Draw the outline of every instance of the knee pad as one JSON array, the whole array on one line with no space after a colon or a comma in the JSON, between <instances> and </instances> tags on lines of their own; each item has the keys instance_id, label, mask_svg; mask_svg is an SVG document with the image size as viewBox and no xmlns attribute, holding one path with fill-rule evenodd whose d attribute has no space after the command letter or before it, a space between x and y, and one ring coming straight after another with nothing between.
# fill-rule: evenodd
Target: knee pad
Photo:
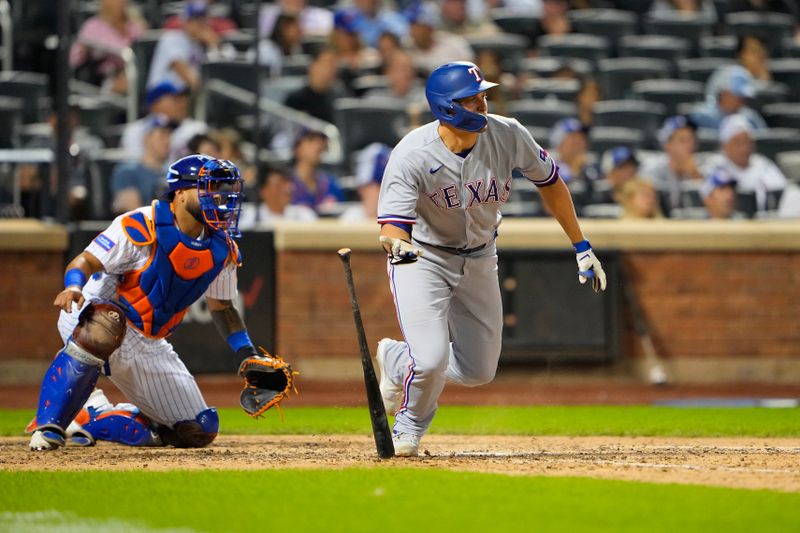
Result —
<instances>
[{"instance_id":1,"label":"knee pad","mask_svg":"<svg viewBox=\"0 0 800 533\"><path fill-rule=\"evenodd\" d=\"M85 305L79 316L78 324L73 331L71 337L72 341L85 351L106 362L109 357L122 343L127 327L124 309L118 303L111 300L95 299Z\"/></svg>"},{"instance_id":2,"label":"knee pad","mask_svg":"<svg viewBox=\"0 0 800 533\"><path fill-rule=\"evenodd\" d=\"M219 419L217 410L212 406L198 414L194 420L177 422L173 428L174 432L174 439L170 439L171 442L165 442L179 448L195 448L204 447L211 443L216 438L219 427Z\"/></svg>"}]
</instances>

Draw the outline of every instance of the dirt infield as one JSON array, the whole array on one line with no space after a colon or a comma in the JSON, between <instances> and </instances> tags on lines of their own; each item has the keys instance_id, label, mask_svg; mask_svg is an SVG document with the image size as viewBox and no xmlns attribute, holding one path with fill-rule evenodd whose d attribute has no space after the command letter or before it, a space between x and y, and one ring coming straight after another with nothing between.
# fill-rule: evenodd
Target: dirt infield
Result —
<instances>
[{"instance_id":1,"label":"dirt infield","mask_svg":"<svg viewBox=\"0 0 800 533\"><path fill-rule=\"evenodd\" d=\"M376 457L372 437L362 435L340 436L319 435L315 436L220 436L210 448L187 450L164 448L130 448L104 443L92 448L68 447L55 452L37 453L28 451L26 437L0 438L0 470L12 471L31 470L128 470L314 468L341 469L351 467L382 468L411 467L523 475L576 476L662 483L678 483L800 492L800 441L796 439L768 438L697 438L613 437L520 437L498 436L426 436L423 442L424 453L419 458L380 460Z\"/></svg>"}]
</instances>

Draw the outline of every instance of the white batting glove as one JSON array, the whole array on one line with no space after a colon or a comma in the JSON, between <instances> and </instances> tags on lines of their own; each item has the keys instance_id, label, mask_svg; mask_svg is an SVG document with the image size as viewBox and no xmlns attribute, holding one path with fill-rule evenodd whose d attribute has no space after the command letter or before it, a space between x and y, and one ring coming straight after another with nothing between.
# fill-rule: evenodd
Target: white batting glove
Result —
<instances>
[{"instance_id":1,"label":"white batting glove","mask_svg":"<svg viewBox=\"0 0 800 533\"><path fill-rule=\"evenodd\" d=\"M380 236L380 244L388 246L389 250L388 252L391 258L391 264L403 264L415 262L422 254L424 250L417 248L411 243L401 239L384 236Z\"/></svg>"},{"instance_id":2,"label":"white batting glove","mask_svg":"<svg viewBox=\"0 0 800 533\"><path fill-rule=\"evenodd\" d=\"M578 267L578 279L581 284L585 284L590 278L592 282L592 288L595 292L604 291L607 284L606 275L600 262L595 255L588 241L585 240L578 243L574 244L576 251L576 259Z\"/></svg>"}]
</instances>

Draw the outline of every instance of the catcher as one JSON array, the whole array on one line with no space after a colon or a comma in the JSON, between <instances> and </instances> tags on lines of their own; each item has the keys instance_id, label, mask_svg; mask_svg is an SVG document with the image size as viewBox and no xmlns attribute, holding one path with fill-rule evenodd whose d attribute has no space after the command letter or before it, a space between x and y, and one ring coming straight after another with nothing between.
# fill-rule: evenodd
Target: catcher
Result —
<instances>
[{"instance_id":1,"label":"catcher","mask_svg":"<svg viewBox=\"0 0 800 533\"><path fill-rule=\"evenodd\" d=\"M53 302L61 311L57 326L65 343L44 375L36 416L27 429L31 434L31 450L54 450L68 443L90 446L100 439L135 446L203 447L214 441L220 421L216 409L207 405L195 381L166 338L178 326L188 307L204 294L218 330L242 361L238 372L246 381L239 401L246 412L255 418L284 399L293 385L293 371L281 358L257 351L232 301L237 291L237 270L242 257L233 239L237 237L242 181L237 168L230 162L195 153L171 164L167 174L168 193L164 198L118 217L67 265L63 289ZM100 389L93 390L101 372L107 375L131 403L111 405Z\"/></svg>"}]
</instances>

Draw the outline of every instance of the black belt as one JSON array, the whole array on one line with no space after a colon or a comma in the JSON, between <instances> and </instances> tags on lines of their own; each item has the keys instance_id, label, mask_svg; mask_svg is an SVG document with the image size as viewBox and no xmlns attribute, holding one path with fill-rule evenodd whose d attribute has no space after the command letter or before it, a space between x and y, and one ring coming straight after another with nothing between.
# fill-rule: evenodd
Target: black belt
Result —
<instances>
[{"instance_id":1,"label":"black belt","mask_svg":"<svg viewBox=\"0 0 800 533\"><path fill-rule=\"evenodd\" d=\"M485 243L479 246L471 248L458 248L432 244L421 241L414 239L421 244L433 247L440 250L456 255L463 256L469 255L473 253L481 250L485 248L488 243Z\"/></svg>"}]
</instances>

